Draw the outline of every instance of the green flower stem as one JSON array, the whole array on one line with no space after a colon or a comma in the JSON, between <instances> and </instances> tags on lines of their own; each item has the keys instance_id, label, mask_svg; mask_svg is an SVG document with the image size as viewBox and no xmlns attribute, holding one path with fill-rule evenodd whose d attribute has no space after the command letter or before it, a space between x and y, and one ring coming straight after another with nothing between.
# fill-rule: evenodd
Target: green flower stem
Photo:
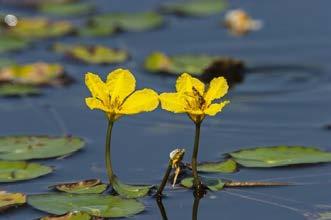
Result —
<instances>
[{"instance_id":1,"label":"green flower stem","mask_svg":"<svg viewBox=\"0 0 331 220\"><path fill-rule=\"evenodd\" d=\"M195 197L192 210L192 220L197 220L198 218L198 212L199 204L201 197L199 196L195 196Z\"/></svg>"},{"instance_id":2,"label":"green flower stem","mask_svg":"<svg viewBox=\"0 0 331 220\"><path fill-rule=\"evenodd\" d=\"M198 192L202 191L203 187L202 186L201 181L198 175L197 168L197 159L199 147L200 131L201 122L196 122L195 125L195 133L194 148L192 156L191 164L192 166L192 170L194 181L193 180L195 191Z\"/></svg>"},{"instance_id":3,"label":"green flower stem","mask_svg":"<svg viewBox=\"0 0 331 220\"><path fill-rule=\"evenodd\" d=\"M167 169L162 180L161 184L158 189L156 193L157 200L158 199L160 199L161 198L163 194L162 193L167 182L172 169L172 161L170 158L169 163Z\"/></svg>"},{"instance_id":4,"label":"green flower stem","mask_svg":"<svg viewBox=\"0 0 331 220\"><path fill-rule=\"evenodd\" d=\"M106 137L105 153L105 157L107 173L110 185L112 185L112 180L114 176L115 176L112 168L111 159L111 137L113 125L114 122L110 120L109 119L108 125Z\"/></svg>"}]
</instances>

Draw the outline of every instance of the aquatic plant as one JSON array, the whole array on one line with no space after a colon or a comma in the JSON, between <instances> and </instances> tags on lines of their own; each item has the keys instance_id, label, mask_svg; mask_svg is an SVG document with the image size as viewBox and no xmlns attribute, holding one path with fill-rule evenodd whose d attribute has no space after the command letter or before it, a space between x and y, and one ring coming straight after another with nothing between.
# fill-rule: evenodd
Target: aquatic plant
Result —
<instances>
[{"instance_id":1,"label":"aquatic plant","mask_svg":"<svg viewBox=\"0 0 331 220\"><path fill-rule=\"evenodd\" d=\"M226 95L228 90L228 85L226 79L223 77L219 77L215 78L210 82L208 90L205 90L205 85L199 80L184 72L176 81L176 93L162 93L160 96L161 105L164 110L176 113L186 113L195 125L195 131L194 148L191 161L193 177L194 177L194 185L196 192L201 191L203 187L197 171L197 159L199 147L200 131L201 123L207 115L214 116L221 111L230 102L226 100L219 103L213 103L214 100L219 99Z\"/></svg>"},{"instance_id":2,"label":"aquatic plant","mask_svg":"<svg viewBox=\"0 0 331 220\"><path fill-rule=\"evenodd\" d=\"M132 115L144 112L150 112L157 108L159 103L158 95L153 89L144 89L135 91L136 85L136 81L134 76L129 70L123 69L117 69L108 74L106 82L103 82L98 75L91 73L87 73L85 76L85 81L86 85L90 91L92 96L85 99L87 106L91 109L97 109L104 112L108 121L108 127L106 136L105 157L108 179L109 177L109 183L113 186L116 182L116 177L112 169L111 156L111 143L112 129L115 121L125 115Z\"/></svg>"}]
</instances>

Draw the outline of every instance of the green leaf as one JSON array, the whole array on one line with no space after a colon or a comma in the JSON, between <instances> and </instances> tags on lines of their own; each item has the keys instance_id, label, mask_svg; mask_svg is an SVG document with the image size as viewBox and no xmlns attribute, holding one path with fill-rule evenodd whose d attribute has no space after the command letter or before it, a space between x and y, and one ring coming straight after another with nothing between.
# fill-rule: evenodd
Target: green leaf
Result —
<instances>
[{"instance_id":1,"label":"green leaf","mask_svg":"<svg viewBox=\"0 0 331 220\"><path fill-rule=\"evenodd\" d=\"M93 220L94 218L90 215L88 213L80 212L72 212L67 214L59 216L48 216L40 218L40 220Z\"/></svg>"},{"instance_id":2,"label":"green leaf","mask_svg":"<svg viewBox=\"0 0 331 220\"><path fill-rule=\"evenodd\" d=\"M15 28L7 28L5 32L6 33L11 36L17 37L25 39L32 39L54 37L58 37L62 36L67 35L73 32L74 28L74 26L68 21L51 21L46 18L38 17L40 18L24 18L20 19Z\"/></svg>"},{"instance_id":3,"label":"green leaf","mask_svg":"<svg viewBox=\"0 0 331 220\"><path fill-rule=\"evenodd\" d=\"M207 188L212 191L219 191L223 189L225 184L221 179L214 178L200 177L203 184L206 185ZM182 179L180 184L185 187L188 188L192 188L193 186L193 177L190 177Z\"/></svg>"},{"instance_id":4,"label":"green leaf","mask_svg":"<svg viewBox=\"0 0 331 220\"><path fill-rule=\"evenodd\" d=\"M284 166L298 164L323 163L321 162L331 162L331 152L323 151L317 148L312 147L294 146L275 146L271 147L262 147L247 149L245 149L230 153L230 155L235 161L243 166L248 167L271 167Z\"/></svg>"},{"instance_id":5,"label":"green leaf","mask_svg":"<svg viewBox=\"0 0 331 220\"><path fill-rule=\"evenodd\" d=\"M48 2L41 4L39 7L39 11L45 13L60 16L74 16L87 14L93 12L95 9L94 5L86 2L72 3L59 4L57 3L49 3Z\"/></svg>"},{"instance_id":6,"label":"green leaf","mask_svg":"<svg viewBox=\"0 0 331 220\"><path fill-rule=\"evenodd\" d=\"M322 213L318 213L319 216L320 217L315 220L331 220L331 212L320 212Z\"/></svg>"},{"instance_id":7,"label":"green leaf","mask_svg":"<svg viewBox=\"0 0 331 220\"><path fill-rule=\"evenodd\" d=\"M101 183L101 181L97 179L89 179L91 180L86 180L78 182L77 182L58 184L51 187L54 188L60 191L69 193L80 194L92 194L90 193L96 194L104 192L107 189L108 185Z\"/></svg>"},{"instance_id":8,"label":"green leaf","mask_svg":"<svg viewBox=\"0 0 331 220\"><path fill-rule=\"evenodd\" d=\"M230 159L227 160L218 162L207 162L198 164L198 168L197 166L198 172L217 173L233 173L237 171L237 164L234 160Z\"/></svg>"},{"instance_id":9,"label":"green leaf","mask_svg":"<svg viewBox=\"0 0 331 220\"><path fill-rule=\"evenodd\" d=\"M42 165L37 163L28 163L24 161L0 161L0 182L13 182L32 179L35 178L48 174L52 172L52 168L47 166Z\"/></svg>"},{"instance_id":10,"label":"green leaf","mask_svg":"<svg viewBox=\"0 0 331 220\"><path fill-rule=\"evenodd\" d=\"M86 36L103 36L110 35L116 32L121 31L128 31L135 32L144 31L156 28L161 26L164 21L161 15L154 12L143 12L141 13L110 13L96 16L91 19L88 23L86 27L80 29L79 33Z\"/></svg>"},{"instance_id":11,"label":"green leaf","mask_svg":"<svg viewBox=\"0 0 331 220\"><path fill-rule=\"evenodd\" d=\"M12 60L8 59L0 59L0 68L3 68L14 64L14 62ZM1 39L0 41L1 43Z\"/></svg>"},{"instance_id":12,"label":"green leaf","mask_svg":"<svg viewBox=\"0 0 331 220\"><path fill-rule=\"evenodd\" d=\"M129 58L129 54L124 50L115 49L98 45L93 46L81 45L75 45L71 46L63 44L57 43L59 44L55 44L53 48L57 52L64 53L68 56L74 59L82 61L86 63L95 64L105 64L120 63L125 61Z\"/></svg>"},{"instance_id":13,"label":"green leaf","mask_svg":"<svg viewBox=\"0 0 331 220\"><path fill-rule=\"evenodd\" d=\"M115 191L121 196L125 198L137 198L146 196L154 186L148 185L130 185L122 183L115 175L112 179L112 186Z\"/></svg>"},{"instance_id":14,"label":"green leaf","mask_svg":"<svg viewBox=\"0 0 331 220\"><path fill-rule=\"evenodd\" d=\"M64 68L60 64L52 63L37 62L23 65L13 65L4 67L0 69L0 82L9 82L17 84L34 85L44 85L63 84L63 82L67 77L64 73Z\"/></svg>"},{"instance_id":15,"label":"green leaf","mask_svg":"<svg viewBox=\"0 0 331 220\"><path fill-rule=\"evenodd\" d=\"M38 136L4 136L0 138L0 159L9 160L18 160L41 159L50 158L62 156L70 154L82 148L86 144L81 138L68 136L66 137L60 137Z\"/></svg>"},{"instance_id":16,"label":"green leaf","mask_svg":"<svg viewBox=\"0 0 331 220\"><path fill-rule=\"evenodd\" d=\"M170 3L163 4L161 7L162 11L166 12L167 13L174 13L179 15L192 16L207 16L219 13L223 11L227 8L227 4L225 0L192 0L190 1L185 1Z\"/></svg>"},{"instance_id":17,"label":"green leaf","mask_svg":"<svg viewBox=\"0 0 331 220\"><path fill-rule=\"evenodd\" d=\"M32 195L28 197L28 204L39 210L47 212L52 214L59 215L63 215L69 212L85 212L91 215L101 217L128 217L134 215L143 211L145 206L140 202L134 199L124 199L118 196L105 195L95 194L76 194L60 193L54 194L48 194Z\"/></svg>"},{"instance_id":18,"label":"green leaf","mask_svg":"<svg viewBox=\"0 0 331 220\"><path fill-rule=\"evenodd\" d=\"M227 57L218 56L212 55L205 55L201 54L193 55L186 54L169 56L161 52L154 52L145 58L144 66L147 71L159 73L166 73L172 75L179 75L185 72L189 73L194 76L198 77L207 82L216 77L222 76L226 78L230 86L236 83L242 82L244 78L245 67L243 61Z\"/></svg>"},{"instance_id":19,"label":"green leaf","mask_svg":"<svg viewBox=\"0 0 331 220\"><path fill-rule=\"evenodd\" d=\"M10 84L2 84L4 85L0 85L0 96L7 97L14 97L25 96L38 95L41 93L40 89L34 86L28 85Z\"/></svg>"},{"instance_id":20,"label":"green leaf","mask_svg":"<svg viewBox=\"0 0 331 220\"><path fill-rule=\"evenodd\" d=\"M0 211L3 211L9 208L21 205L26 203L26 197L24 194L20 193L9 193L2 191L0 193Z\"/></svg>"},{"instance_id":21,"label":"green leaf","mask_svg":"<svg viewBox=\"0 0 331 220\"><path fill-rule=\"evenodd\" d=\"M1 36L0 37L0 53L8 52L13 51L17 51L25 48L29 45L29 41L24 39L20 39L15 37L9 36L4 36L0 31Z\"/></svg>"}]
</instances>

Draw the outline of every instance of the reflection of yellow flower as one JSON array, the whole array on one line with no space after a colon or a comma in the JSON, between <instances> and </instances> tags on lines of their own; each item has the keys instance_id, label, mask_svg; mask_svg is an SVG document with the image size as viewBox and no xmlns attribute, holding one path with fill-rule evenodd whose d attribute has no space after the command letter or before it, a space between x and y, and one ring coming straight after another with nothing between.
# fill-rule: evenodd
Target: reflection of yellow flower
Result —
<instances>
[{"instance_id":1,"label":"reflection of yellow flower","mask_svg":"<svg viewBox=\"0 0 331 220\"><path fill-rule=\"evenodd\" d=\"M226 79L223 77L214 78L210 83L209 87L207 91L205 91L205 85L199 80L193 77L186 73L184 73L177 79L176 86L177 93L162 93L160 96L161 104L163 109L176 113L187 113L192 120L196 123L200 123L206 115L214 116L224 108L230 101L225 101L218 103L213 103L212 104L213 100L222 98L228 91L228 85Z\"/></svg>"},{"instance_id":2,"label":"reflection of yellow flower","mask_svg":"<svg viewBox=\"0 0 331 220\"><path fill-rule=\"evenodd\" d=\"M103 82L98 75L91 73L87 73L85 77L85 82L92 95L92 96L85 99L87 106L91 109L98 109L103 111L108 115L109 120L114 121L123 115L129 115L136 114L142 112L146 112L154 110L158 105L158 94L154 91L150 89L144 89L135 91L136 81L134 77L130 71L122 69L116 69L108 75L106 82Z\"/></svg>"}]
</instances>

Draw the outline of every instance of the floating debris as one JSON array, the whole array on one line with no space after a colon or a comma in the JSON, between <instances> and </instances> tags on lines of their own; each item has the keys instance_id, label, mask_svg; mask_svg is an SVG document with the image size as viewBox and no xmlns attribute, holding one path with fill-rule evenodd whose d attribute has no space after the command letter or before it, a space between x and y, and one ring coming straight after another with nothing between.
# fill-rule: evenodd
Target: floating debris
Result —
<instances>
[{"instance_id":1,"label":"floating debris","mask_svg":"<svg viewBox=\"0 0 331 220\"><path fill-rule=\"evenodd\" d=\"M224 24L228 29L230 33L236 36L241 36L247 34L252 31L256 31L262 28L263 24L262 21L252 19L244 10L238 9L234 9L236 10L231 10L226 13L225 16L225 20Z\"/></svg>"}]
</instances>

